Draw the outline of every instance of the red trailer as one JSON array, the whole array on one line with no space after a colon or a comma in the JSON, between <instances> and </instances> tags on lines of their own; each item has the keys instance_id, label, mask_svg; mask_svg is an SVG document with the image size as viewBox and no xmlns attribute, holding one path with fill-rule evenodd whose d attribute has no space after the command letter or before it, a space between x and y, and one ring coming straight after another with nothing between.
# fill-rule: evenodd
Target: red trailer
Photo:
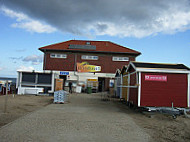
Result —
<instances>
[{"instance_id":1,"label":"red trailer","mask_svg":"<svg viewBox=\"0 0 190 142\"><path fill-rule=\"evenodd\" d=\"M127 94L128 96L128 101L129 103L139 107L184 107L182 108L190 107L190 69L184 65L182 64L168 64L154 63L134 62L130 62L130 63L126 71L128 76L129 82L127 86L124 86L128 88Z\"/></svg>"}]
</instances>

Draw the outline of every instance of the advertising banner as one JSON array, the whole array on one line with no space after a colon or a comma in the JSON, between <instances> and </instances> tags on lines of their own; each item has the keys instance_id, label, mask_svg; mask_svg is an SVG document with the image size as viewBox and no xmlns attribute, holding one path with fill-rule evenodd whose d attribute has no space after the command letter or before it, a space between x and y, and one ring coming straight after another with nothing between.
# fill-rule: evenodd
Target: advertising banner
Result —
<instances>
[{"instance_id":1,"label":"advertising banner","mask_svg":"<svg viewBox=\"0 0 190 142\"><path fill-rule=\"evenodd\" d=\"M83 62L81 63L77 63L77 71L80 72L100 72L101 70L101 66L89 65L89 63L87 62Z\"/></svg>"},{"instance_id":2,"label":"advertising banner","mask_svg":"<svg viewBox=\"0 0 190 142\"><path fill-rule=\"evenodd\" d=\"M145 80L148 81L165 81L166 83L167 79L167 76L163 75L145 75Z\"/></svg>"}]
</instances>

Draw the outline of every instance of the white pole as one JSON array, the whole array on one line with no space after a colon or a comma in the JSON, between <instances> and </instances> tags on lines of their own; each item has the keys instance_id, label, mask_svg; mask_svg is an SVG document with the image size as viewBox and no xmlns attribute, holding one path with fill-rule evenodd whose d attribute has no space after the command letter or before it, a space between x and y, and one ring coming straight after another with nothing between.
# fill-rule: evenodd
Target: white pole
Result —
<instances>
[{"instance_id":1,"label":"white pole","mask_svg":"<svg viewBox=\"0 0 190 142\"><path fill-rule=\"evenodd\" d=\"M141 72L139 72L139 80L138 93L138 107L140 107L141 101Z\"/></svg>"},{"instance_id":2,"label":"white pole","mask_svg":"<svg viewBox=\"0 0 190 142\"><path fill-rule=\"evenodd\" d=\"M7 106L8 94L8 81L6 81L6 93L5 100L4 109L4 113L8 112L7 111Z\"/></svg>"},{"instance_id":3,"label":"white pole","mask_svg":"<svg viewBox=\"0 0 190 142\"><path fill-rule=\"evenodd\" d=\"M187 107L190 107L190 72L188 75L187 73L188 79L188 85L187 88L188 86L187 91Z\"/></svg>"},{"instance_id":4,"label":"white pole","mask_svg":"<svg viewBox=\"0 0 190 142\"><path fill-rule=\"evenodd\" d=\"M121 73L121 78L120 82L121 80L120 84L121 82L120 93L120 100L122 97L122 93L123 81L123 77Z\"/></svg>"}]
</instances>

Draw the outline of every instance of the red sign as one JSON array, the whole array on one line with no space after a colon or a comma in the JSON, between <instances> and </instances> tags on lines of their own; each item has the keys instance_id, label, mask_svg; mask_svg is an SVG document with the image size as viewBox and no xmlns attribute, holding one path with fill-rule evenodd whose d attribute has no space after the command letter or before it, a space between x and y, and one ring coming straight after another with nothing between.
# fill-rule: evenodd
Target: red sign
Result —
<instances>
[{"instance_id":1,"label":"red sign","mask_svg":"<svg viewBox=\"0 0 190 142\"><path fill-rule=\"evenodd\" d=\"M150 81L167 81L167 76L161 75L145 75L145 80Z\"/></svg>"}]
</instances>

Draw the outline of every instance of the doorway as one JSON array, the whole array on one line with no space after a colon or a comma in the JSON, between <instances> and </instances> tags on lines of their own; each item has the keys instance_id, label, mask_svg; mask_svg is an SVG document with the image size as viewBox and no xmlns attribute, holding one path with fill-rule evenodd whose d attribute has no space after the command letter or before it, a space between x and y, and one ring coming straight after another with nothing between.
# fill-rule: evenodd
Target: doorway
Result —
<instances>
[{"instance_id":1,"label":"doorway","mask_svg":"<svg viewBox=\"0 0 190 142\"><path fill-rule=\"evenodd\" d=\"M98 92L104 92L105 90L105 78L99 77L98 78Z\"/></svg>"},{"instance_id":2,"label":"doorway","mask_svg":"<svg viewBox=\"0 0 190 142\"><path fill-rule=\"evenodd\" d=\"M63 79L63 91L65 88L65 84L67 77L66 75L59 75L59 78L62 79Z\"/></svg>"}]
</instances>

